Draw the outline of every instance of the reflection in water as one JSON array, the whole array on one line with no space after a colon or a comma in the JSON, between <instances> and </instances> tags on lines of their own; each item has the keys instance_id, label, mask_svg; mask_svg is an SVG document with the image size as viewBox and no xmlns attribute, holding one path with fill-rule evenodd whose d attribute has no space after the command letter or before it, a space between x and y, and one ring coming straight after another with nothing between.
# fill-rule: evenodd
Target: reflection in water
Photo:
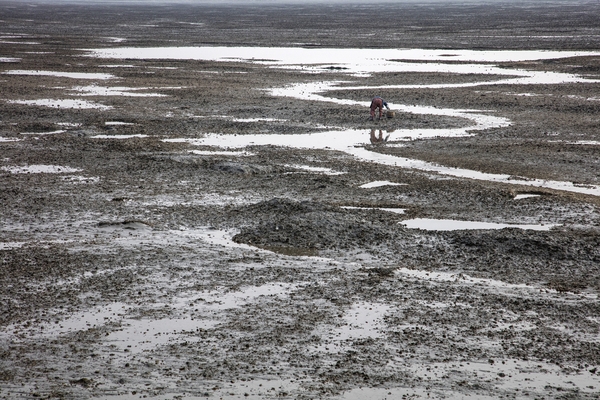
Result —
<instances>
[{"instance_id":1,"label":"reflection in water","mask_svg":"<svg viewBox=\"0 0 600 400\"><path fill-rule=\"evenodd\" d=\"M377 138L376 133L376 129L372 128L370 134L370 140L372 145L381 144L387 142L390 136L390 133L394 131L393 129L389 130L387 130L387 135L384 139L383 136L383 130L379 128L379 134Z\"/></svg>"}]
</instances>

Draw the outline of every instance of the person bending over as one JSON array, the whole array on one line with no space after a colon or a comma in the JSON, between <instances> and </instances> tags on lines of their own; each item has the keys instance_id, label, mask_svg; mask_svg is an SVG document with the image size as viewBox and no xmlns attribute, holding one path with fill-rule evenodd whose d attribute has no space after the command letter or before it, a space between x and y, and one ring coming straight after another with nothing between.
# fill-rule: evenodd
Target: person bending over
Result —
<instances>
[{"instance_id":1,"label":"person bending over","mask_svg":"<svg viewBox=\"0 0 600 400\"><path fill-rule=\"evenodd\" d=\"M370 108L370 120L374 120L375 112L378 108L379 110L379 118L380 120L383 112L383 107L385 106L388 110L390 109L386 101L380 97L376 95L372 100Z\"/></svg>"}]
</instances>

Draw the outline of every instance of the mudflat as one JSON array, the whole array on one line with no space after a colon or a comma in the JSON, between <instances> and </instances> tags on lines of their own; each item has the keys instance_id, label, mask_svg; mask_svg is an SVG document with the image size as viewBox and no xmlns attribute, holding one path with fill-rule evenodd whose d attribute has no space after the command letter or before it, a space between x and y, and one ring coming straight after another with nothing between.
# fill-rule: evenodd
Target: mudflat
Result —
<instances>
[{"instance_id":1,"label":"mudflat","mask_svg":"<svg viewBox=\"0 0 600 400\"><path fill-rule=\"evenodd\" d=\"M472 398L591 399L600 397L600 9L595 2L524 2L514 3L426 3L305 5L63 4L0 2L0 398L115 399L290 398L311 399ZM369 121L369 105L374 95L383 96L395 115Z\"/></svg>"}]
</instances>

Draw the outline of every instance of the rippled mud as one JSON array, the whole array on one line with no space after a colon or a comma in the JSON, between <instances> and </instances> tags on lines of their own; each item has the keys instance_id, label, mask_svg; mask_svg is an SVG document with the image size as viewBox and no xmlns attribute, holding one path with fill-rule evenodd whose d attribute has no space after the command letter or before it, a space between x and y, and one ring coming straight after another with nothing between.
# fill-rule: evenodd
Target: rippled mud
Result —
<instances>
[{"instance_id":1,"label":"rippled mud","mask_svg":"<svg viewBox=\"0 0 600 400\"><path fill-rule=\"evenodd\" d=\"M301 399L500 398L591 399L600 397L600 143L598 118L600 114L600 16L596 5L587 2L496 6L448 4L369 5L236 7L232 6L30 5L2 2L0 11L0 399L178 399L297 398ZM394 113L369 122L369 103L374 94L384 96Z\"/></svg>"}]
</instances>

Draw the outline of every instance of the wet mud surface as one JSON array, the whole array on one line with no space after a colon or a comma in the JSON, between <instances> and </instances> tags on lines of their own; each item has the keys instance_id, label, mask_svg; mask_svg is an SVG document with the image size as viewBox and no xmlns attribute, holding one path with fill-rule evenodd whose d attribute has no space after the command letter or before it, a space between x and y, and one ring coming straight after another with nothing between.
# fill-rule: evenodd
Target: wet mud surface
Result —
<instances>
[{"instance_id":1,"label":"wet mud surface","mask_svg":"<svg viewBox=\"0 0 600 400\"><path fill-rule=\"evenodd\" d=\"M528 50L597 51L600 15L593 2L486 6L460 5L384 5L376 11L361 5L263 7L30 6L1 2L0 45L0 398L114 399L293 398L305 399L476 398L592 399L600 397L600 119L600 54L502 62L410 60L418 63L483 64L504 69L504 73L384 72L353 74L331 61L310 72L257 60L119 59L92 57L86 49L200 46L441 49L449 59L456 50ZM555 84L496 83L522 73L571 74L579 79ZM276 94L274 89L336 81L316 97ZM375 93L387 99L396 115L369 122L368 103ZM442 219L505 225L498 229L442 230ZM358 134L360 141L290 145L298 136L307 142ZM425 162L414 168L378 161L380 155ZM507 175L501 180L457 176L462 170ZM485 127L472 121L482 113L502 121ZM433 219L433 227L415 228L410 224ZM567 183L557 189L544 182Z\"/></svg>"}]
</instances>

